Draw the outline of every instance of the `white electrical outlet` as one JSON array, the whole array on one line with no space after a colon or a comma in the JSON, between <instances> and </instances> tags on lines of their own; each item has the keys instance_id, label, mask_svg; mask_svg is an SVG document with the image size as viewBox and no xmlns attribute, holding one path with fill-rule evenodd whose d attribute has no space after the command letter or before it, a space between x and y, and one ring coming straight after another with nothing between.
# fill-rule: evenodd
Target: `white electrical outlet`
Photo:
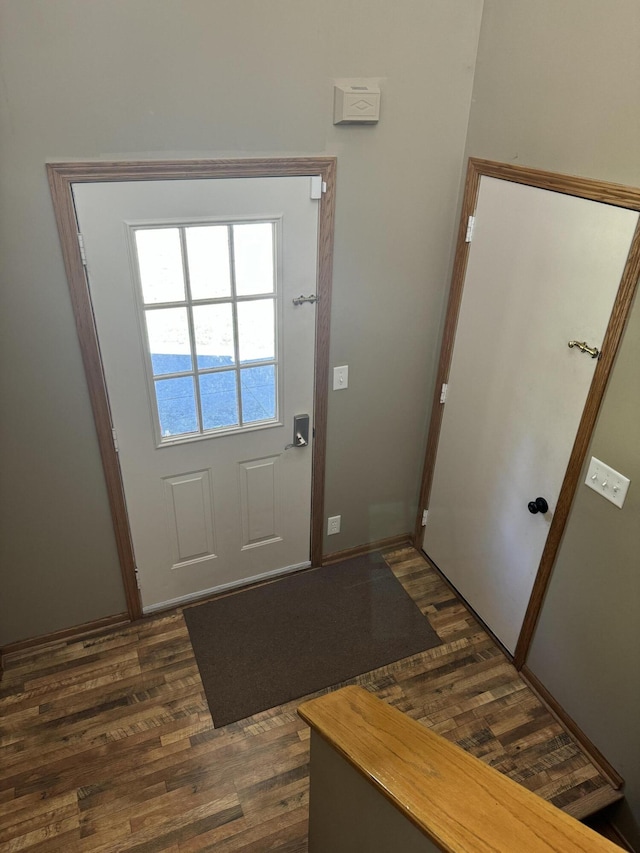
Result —
<instances>
[{"instance_id":1,"label":"white electrical outlet","mask_svg":"<svg viewBox=\"0 0 640 853\"><path fill-rule=\"evenodd\" d=\"M333 378L333 390L340 390L348 388L348 365L334 367Z\"/></svg>"},{"instance_id":2,"label":"white electrical outlet","mask_svg":"<svg viewBox=\"0 0 640 853\"><path fill-rule=\"evenodd\" d=\"M592 456L585 482L585 484L621 509L623 507L630 481L630 480L601 461Z\"/></svg>"},{"instance_id":3,"label":"white electrical outlet","mask_svg":"<svg viewBox=\"0 0 640 853\"><path fill-rule=\"evenodd\" d=\"M328 518L327 529L327 535L332 535L336 534L340 532L341 524L341 515L336 516Z\"/></svg>"}]
</instances>

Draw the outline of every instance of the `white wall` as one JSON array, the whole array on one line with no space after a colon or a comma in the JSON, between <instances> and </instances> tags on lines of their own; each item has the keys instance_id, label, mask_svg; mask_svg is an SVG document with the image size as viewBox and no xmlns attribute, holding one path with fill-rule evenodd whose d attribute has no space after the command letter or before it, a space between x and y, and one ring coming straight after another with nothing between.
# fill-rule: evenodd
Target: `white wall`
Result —
<instances>
[{"instance_id":1,"label":"white wall","mask_svg":"<svg viewBox=\"0 0 640 853\"><path fill-rule=\"evenodd\" d=\"M124 599L94 429L45 174L46 160L333 154L339 158L331 355L333 364L350 364L350 390L330 396L326 514L343 514L342 533L326 541L331 552L413 529L426 422L438 350L438 331L446 290L482 3L478 0L128 0L0 0L0 53L2 132L2 375L3 435L0 487L3 593L0 603L0 644L49 632L124 610ZM332 80L349 76L381 77L383 117L376 127L333 127Z\"/></svg>"}]
</instances>

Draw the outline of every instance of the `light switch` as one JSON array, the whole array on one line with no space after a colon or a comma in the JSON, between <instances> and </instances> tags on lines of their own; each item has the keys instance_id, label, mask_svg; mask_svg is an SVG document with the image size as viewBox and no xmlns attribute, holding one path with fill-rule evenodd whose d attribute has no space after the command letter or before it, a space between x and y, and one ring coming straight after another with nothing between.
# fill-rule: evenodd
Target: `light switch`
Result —
<instances>
[{"instance_id":1,"label":"light switch","mask_svg":"<svg viewBox=\"0 0 640 853\"><path fill-rule=\"evenodd\" d=\"M628 478L613 469L595 457L592 456L585 482L585 484L622 509L630 482Z\"/></svg>"},{"instance_id":2,"label":"light switch","mask_svg":"<svg viewBox=\"0 0 640 853\"><path fill-rule=\"evenodd\" d=\"M340 390L348 388L348 366L344 365L345 366L334 367L333 380L333 390Z\"/></svg>"}]
</instances>

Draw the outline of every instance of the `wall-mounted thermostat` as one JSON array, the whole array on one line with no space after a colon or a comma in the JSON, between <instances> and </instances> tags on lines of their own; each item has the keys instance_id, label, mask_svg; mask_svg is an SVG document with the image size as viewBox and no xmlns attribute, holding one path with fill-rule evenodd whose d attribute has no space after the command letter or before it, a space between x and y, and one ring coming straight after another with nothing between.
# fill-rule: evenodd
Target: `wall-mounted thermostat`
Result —
<instances>
[{"instance_id":1,"label":"wall-mounted thermostat","mask_svg":"<svg viewBox=\"0 0 640 853\"><path fill-rule=\"evenodd\" d=\"M334 86L334 124L357 123L363 123L372 124L378 122L380 111L380 88L375 84L355 83L351 84L340 83Z\"/></svg>"}]
</instances>

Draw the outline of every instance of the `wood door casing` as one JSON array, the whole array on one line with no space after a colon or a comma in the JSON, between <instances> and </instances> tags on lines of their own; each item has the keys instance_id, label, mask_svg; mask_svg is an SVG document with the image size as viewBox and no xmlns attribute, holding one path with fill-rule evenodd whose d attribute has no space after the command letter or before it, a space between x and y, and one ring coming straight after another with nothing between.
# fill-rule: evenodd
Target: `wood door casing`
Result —
<instances>
[{"instance_id":1,"label":"wood door casing","mask_svg":"<svg viewBox=\"0 0 640 853\"><path fill-rule=\"evenodd\" d=\"M205 178L217 178L321 175L326 188L320 203L318 249L318 269L317 292L320 297L316 318L315 382L314 403L316 433L313 448L312 518L311 523L311 559L313 565L320 565L322 549L327 410L328 400L329 340L337 159L330 157L316 158L271 158L227 160L88 162L46 164L50 188L94 418L114 529L129 617L133 619L141 618L142 612L119 462L113 441L111 418L88 286L77 236L77 227L71 184L104 181L179 180Z\"/></svg>"},{"instance_id":2,"label":"wood door casing","mask_svg":"<svg viewBox=\"0 0 640 853\"><path fill-rule=\"evenodd\" d=\"M577 177L566 176L523 167L470 158L468 166L454 264L426 451L414 540L419 548L422 540L422 511L428 508L443 413L440 398L441 386L448 381L469 253L469 244L465 241L468 219L475 212L481 177L487 176L639 211L640 207L640 189ZM573 445L566 472L514 656L514 662L521 668L526 658L549 579L595 422L628 315L640 271L640 226L635 232L603 343L602 350Z\"/></svg>"},{"instance_id":3,"label":"wood door casing","mask_svg":"<svg viewBox=\"0 0 640 853\"><path fill-rule=\"evenodd\" d=\"M423 548L509 651L514 652L572 446L597 362L566 345L571 339L588 340L600 348L638 218L635 211L483 176L475 214L472 242L454 348ZM526 505L540 495L548 501L548 510L532 515Z\"/></svg>"}]
</instances>

